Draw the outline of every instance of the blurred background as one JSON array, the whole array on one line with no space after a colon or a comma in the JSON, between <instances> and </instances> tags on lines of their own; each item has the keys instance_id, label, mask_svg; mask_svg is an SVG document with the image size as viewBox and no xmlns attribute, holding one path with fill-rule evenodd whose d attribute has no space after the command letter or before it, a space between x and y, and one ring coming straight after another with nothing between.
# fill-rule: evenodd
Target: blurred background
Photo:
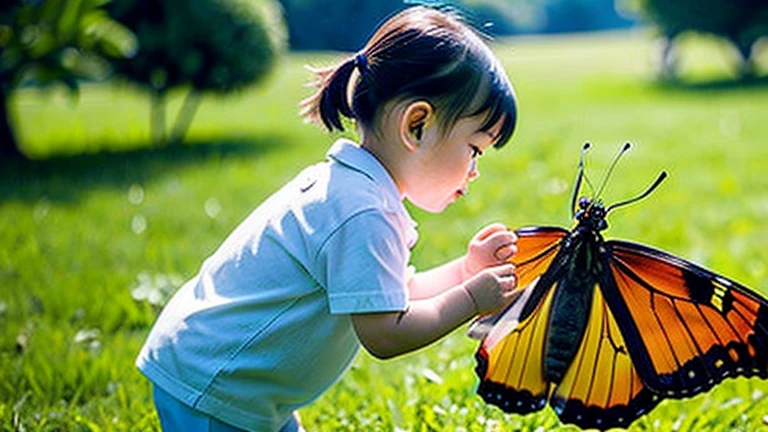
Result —
<instances>
[{"instance_id":1,"label":"blurred background","mask_svg":"<svg viewBox=\"0 0 768 432\"><path fill-rule=\"evenodd\" d=\"M124 82L145 93L151 101L150 140L156 144L181 143L194 120L202 94L230 95L262 82L286 52L353 51L360 49L380 21L411 4L425 4L456 11L477 29L496 41L515 35L538 35L643 28L658 41L655 72L660 79L673 80L679 78L679 47L690 34L709 36L728 46L730 67L736 79L754 78L761 73L756 59L765 46L764 38L768 33L768 5L759 0L715 0L668 2L660 0L486 0L438 1L382 0L363 2L348 0L197 0L188 2L116 0L6 0L0 8L0 158L34 158L34 145L35 137L25 138L11 102L16 90L24 88L64 89L75 104L82 85L98 82ZM175 91L188 92L175 115L167 114L168 95Z\"/></svg>"},{"instance_id":2,"label":"blurred background","mask_svg":"<svg viewBox=\"0 0 768 432\"><path fill-rule=\"evenodd\" d=\"M411 208L422 235L412 257L417 268L427 268L462 254L471 235L488 222L501 221L511 227L550 224L570 226L568 200L582 143L594 143L587 165L588 175L599 180L621 144L630 140L636 148L623 159L604 195L609 203L635 195L666 169L671 178L647 200L613 214L607 236L625 238L659 247L706 265L765 294L768 290L768 231L764 222L768 216L768 3L763 0L470 0L452 2L383 0L1 0L0 5L0 430L156 430L148 384L133 367L133 360L162 305L249 212L305 166L322 160L334 138L354 135L353 130L329 135L298 117L298 101L311 94L309 66L329 66L359 50L381 20L415 3L454 10L486 36L509 74L520 101L520 126L509 146L480 160L481 178L472 185L470 195L437 216ZM384 363L362 353L349 373L327 394L301 413L307 430L552 430L560 428L550 409L526 417L506 415L475 397L474 343L460 332L418 353ZM768 386L756 380L730 380L708 394L689 400L665 402L632 426L638 430L754 430L764 427Z\"/></svg>"}]
</instances>

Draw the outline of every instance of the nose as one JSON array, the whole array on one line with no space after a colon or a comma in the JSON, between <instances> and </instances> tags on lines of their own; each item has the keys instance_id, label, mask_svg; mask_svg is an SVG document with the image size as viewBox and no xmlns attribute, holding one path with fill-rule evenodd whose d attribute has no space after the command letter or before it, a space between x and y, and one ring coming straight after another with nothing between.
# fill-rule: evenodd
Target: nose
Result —
<instances>
[{"instance_id":1,"label":"nose","mask_svg":"<svg viewBox=\"0 0 768 432\"><path fill-rule=\"evenodd\" d=\"M475 180L475 179L479 177L480 174L477 168L477 159L473 158L470 163L468 175L468 179L470 182Z\"/></svg>"}]
</instances>

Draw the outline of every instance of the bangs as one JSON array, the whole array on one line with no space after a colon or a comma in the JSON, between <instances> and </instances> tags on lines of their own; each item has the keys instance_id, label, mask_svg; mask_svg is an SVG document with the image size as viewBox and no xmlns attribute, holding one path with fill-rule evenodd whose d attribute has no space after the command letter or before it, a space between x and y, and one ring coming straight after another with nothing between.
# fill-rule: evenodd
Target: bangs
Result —
<instances>
[{"instance_id":1,"label":"bangs","mask_svg":"<svg viewBox=\"0 0 768 432\"><path fill-rule=\"evenodd\" d=\"M446 134L452 125L460 118L479 116L485 116L479 131L485 132L491 130L501 119L502 123L499 133L493 146L498 149L503 147L511 138L516 128L517 120L517 104L514 90L500 63L490 55L490 50L479 48L475 53L469 52L461 63L450 65L450 73L442 73L439 79L434 79L431 84L442 93L448 88L453 88L452 92L431 99L442 112L441 120Z\"/></svg>"},{"instance_id":2,"label":"bangs","mask_svg":"<svg viewBox=\"0 0 768 432\"><path fill-rule=\"evenodd\" d=\"M443 91L447 88L454 88L451 93L432 98L427 97L440 111L440 122L444 128L443 133L447 134L457 119L485 115L479 131L490 131L501 119L502 123L499 133L493 146L501 149L511 138L516 128L517 120L517 103L513 88L502 69L495 62L486 67L480 67L470 64L454 67L453 73L445 75L431 84Z\"/></svg>"},{"instance_id":3,"label":"bangs","mask_svg":"<svg viewBox=\"0 0 768 432\"><path fill-rule=\"evenodd\" d=\"M499 133L493 146L496 148L502 148L511 138L515 130L517 122L517 105L514 90L503 71L494 64L491 81L487 87L484 98L476 109L469 116L486 114L486 117L479 130L482 131L488 131L493 127L501 120L503 120Z\"/></svg>"}]
</instances>

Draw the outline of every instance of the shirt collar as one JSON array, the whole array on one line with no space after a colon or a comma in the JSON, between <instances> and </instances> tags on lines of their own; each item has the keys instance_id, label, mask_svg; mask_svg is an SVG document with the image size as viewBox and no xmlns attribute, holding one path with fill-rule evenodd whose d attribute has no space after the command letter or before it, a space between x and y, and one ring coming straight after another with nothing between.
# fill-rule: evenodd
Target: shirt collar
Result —
<instances>
[{"instance_id":1,"label":"shirt collar","mask_svg":"<svg viewBox=\"0 0 768 432\"><path fill-rule=\"evenodd\" d=\"M416 222L411 218L400 196L399 191L392 177L379 160L371 153L350 140L341 138L332 145L327 154L328 158L338 162L367 176L381 188L387 209L396 213L406 224L410 231L413 230L413 234L409 233L409 243L416 241L412 238L415 233Z\"/></svg>"}]
</instances>

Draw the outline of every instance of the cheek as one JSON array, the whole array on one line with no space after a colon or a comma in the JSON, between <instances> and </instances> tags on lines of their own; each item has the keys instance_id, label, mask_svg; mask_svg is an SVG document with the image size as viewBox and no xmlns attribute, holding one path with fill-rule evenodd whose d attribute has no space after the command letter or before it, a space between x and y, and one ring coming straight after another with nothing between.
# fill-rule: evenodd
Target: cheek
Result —
<instances>
[{"instance_id":1,"label":"cheek","mask_svg":"<svg viewBox=\"0 0 768 432\"><path fill-rule=\"evenodd\" d=\"M446 146L433 153L431 163L429 176L441 179L444 186L453 188L460 185L471 175L472 170L472 160L469 153L470 149L464 145L455 144L450 147Z\"/></svg>"},{"instance_id":2,"label":"cheek","mask_svg":"<svg viewBox=\"0 0 768 432\"><path fill-rule=\"evenodd\" d=\"M477 167L476 163L476 159L472 158L468 158L467 154L464 154L456 161L454 169L458 176L459 173L464 177L469 176L474 170L475 172Z\"/></svg>"}]
</instances>

